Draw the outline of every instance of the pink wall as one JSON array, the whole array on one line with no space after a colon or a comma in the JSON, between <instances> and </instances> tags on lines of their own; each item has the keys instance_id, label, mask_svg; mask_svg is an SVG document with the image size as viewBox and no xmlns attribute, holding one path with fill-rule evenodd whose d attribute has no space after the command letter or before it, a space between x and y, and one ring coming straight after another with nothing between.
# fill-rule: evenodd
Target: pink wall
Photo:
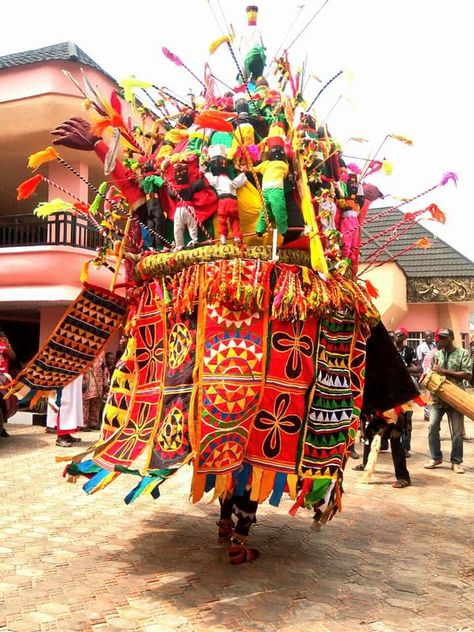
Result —
<instances>
[{"instance_id":1,"label":"pink wall","mask_svg":"<svg viewBox=\"0 0 474 632\"><path fill-rule=\"evenodd\" d=\"M69 71L82 86L80 64L67 61L59 60L57 61L43 62L21 66L15 68L4 70L0 73L0 103L10 101L35 97L39 95L55 93L62 95L71 95L83 98L81 93L71 80L63 74L62 69ZM84 65L84 71L93 86L98 85L108 99L114 84L95 69Z\"/></svg>"}]
</instances>

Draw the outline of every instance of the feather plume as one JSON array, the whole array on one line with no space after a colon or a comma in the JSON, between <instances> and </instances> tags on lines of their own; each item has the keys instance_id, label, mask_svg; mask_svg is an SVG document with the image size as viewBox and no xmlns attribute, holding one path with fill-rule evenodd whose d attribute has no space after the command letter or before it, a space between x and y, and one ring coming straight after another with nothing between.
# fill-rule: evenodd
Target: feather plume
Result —
<instances>
[{"instance_id":1,"label":"feather plume","mask_svg":"<svg viewBox=\"0 0 474 632\"><path fill-rule=\"evenodd\" d=\"M43 177L39 174L27 180L20 184L17 188L17 200L27 199L34 193L37 187L42 181Z\"/></svg>"},{"instance_id":2,"label":"feather plume","mask_svg":"<svg viewBox=\"0 0 474 632\"><path fill-rule=\"evenodd\" d=\"M364 279L364 282L366 286L367 292L371 297L376 298L380 295L377 289L368 279Z\"/></svg>"},{"instance_id":3,"label":"feather plume","mask_svg":"<svg viewBox=\"0 0 474 632\"><path fill-rule=\"evenodd\" d=\"M367 483L370 481L370 477L375 471L378 455L380 451L381 443L381 438L380 434L376 434L372 442L372 443L368 459L362 477L362 482Z\"/></svg>"},{"instance_id":4,"label":"feather plume","mask_svg":"<svg viewBox=\"0 0 474 632\"><path fill-rule=\"evenodd\" d=\"M226 35L217 39L210 43L208 50L211 55L224 43L230 43L230 39L228 35Z\"/></svg>"},{"instance_id":5,"label":"feather plume","mask_svg":"<svg viewBox=\"0 0 474 632\"><path fill-rule=\"evenodd\" d=\"M425 210L429 212L431 216L431 220L432 219L441 223L441 224L445 224L446 222L446 216L444 212L435 204L430 204Z\"/></svg>"},{"instance_id":6,"label":"feather plume","mask_svg":"<svg viewBox=\"0 0 474 632\"><path fill-rule=\"evenodd\" d=\"M214 110L203 110L195 119L195 124L199 126L199 127L212 129L220 131L224 131L233 132L233 127L229 119L235 118L237 114L233 113L225 112Z\"/></svg>"},{"instance_id":7,"label":"feather plume","mask_svg":"<svg viewBox=\"0 0 474 632\"><path fill-rule=\"evenodd\" d=\"M45 163L56 159L60 156L53 146L50 146L43 150L29 156L28 161L28 167L35 170Z\"/></svg>"},{"instance_id":8,"label":"feather plume","mask_svg":"<svg viewBox=\"0 0 474 632\"><path fill-rule=\"evenodd\" d=\"M361 174L361 170L359 166L355 163L350 163L346 165L347 167L352 173L357 174Z\"/></svg>"},{"instance_id":9,"label":"feather plume","mask_svg":"<svg viewBox=\"0 0 474 632\"><path fill-rule=\"evenodd\" d=\"M114 89L111 94L110 101L110 103L113 109L116 113L116 114L121 115L122 113L122 106L120 98L119 98L117 93Z\"/></svg>"},{"instance_id":10,"label":"feather plume","mask_svg":"<svg viewBox=\"0 0 474 632\"><path fill-rule=\"evenodd\" d=\"M180 58L169 50L168 48L164 47L162 47L162 51L165 56L166 57L173 63L178 66L184 66L184 64Z\"/></svg>"},{"instance_id":11,"label":"feather plume","mask_svg":"<svg viewBox=\"0 0 474 632\"><path fill-rule=\"evenodd\" d=\"M114 126L112 134L112 141L110 145L109 149L105 157L104 164L104 173L106 176L110 174L115 169L117 158L120 148L120 130Z\"/></svg>"},{"instance_id":12,"label":"feather plume","mask_svg":"<svg viewBox=\"0 0 474 632\"><path fill-rule=\"evenodd\" d=\"M431 243L429 239L425 237L418 239L416 243L416 246L422 249L427 249L431 247Z\"/></svg>"},{"instance_id":13,"label":"feather plume","mask_svg":"<svg viewBox=\"0 0 474 632\"><path fill-rule=\"evenodd\" d=\"M446 185L449 181L453 181L455 185L456 186L457 186L458 178L457 174L453 172L448 172L444 173L440 182L439 185L442 186Z\"/></svg>"},{"instance_id":14,"label":"feather plume","mask_svg":"<svg viewBox=\"0 0 474 632\"><path fill-rule=\"evenodd\" d=\"M389 176L387 175L392 175L393 171L393 164L388 161L384 159L382 165L381 169L383 174Z\"/></svg>"},{"instance_id":15,"label":"feather plume","mask_svg":"<svg viewBox=\"0 0 474 632\"><path fill-rule=\"evenodd\" d=\"M82 202L76 202L72 205L76 211L81 212L87 214L89 213L90 206L86 203Z\"/></svg>"},{"instance_id":16,"label":"feather plume","mask_svg":"<svg viewBox=\"0 0 474 632\"><path fill-rule=\"evenodd\" d=\"M104 199L108 184L107 182L102 182L98 189L98 193L90 206L89 210L92 215L95 215L99 209L101 203Z\"/></svg>"},{"instance_id":17,"label":"feather plume","mask_svg":"<svg viewBox=\"0 0 474 632\"><path fill-rule=\"evenodd\" d=\"M405 144L409 145L413 145L413 140L410 139L404 136L395 134L389 134L388 136Z\"/></svg>"},{"instance_id":18,"label":"feather plume","mask_svg":"<svg viewBox=\"0 0 474 632\"><path fill-rule=\"evenodd\" d=\"M44 202L39 204L34 210L34 214L38 217L43 218L48 216L54 213L67 212L71 211L74 208L72 204L63 200L57 198L49 202Z\"/></svg>"},{"instance_id":19,"label":"feather plume","mask_svg":"<svg viewBox=\"0 0 474 632\"><path fill-rule=\"evenodd\" d=\"M105 129L111 127L125 129L125 123L120 115L117 115L110 118L104 118L96 122L93 126L92 131L98 136L102 136Z\"/></svg>"},{"instance_id":20,"label":"feather plume","mask_svg":"<svg viewBox=\"0 0 474 632\"><path fill-rule=\"evenodd\" d=\"M126 78L119 81L119 86L123 87L124 93L124 100L130 103L133 98L133 88L147 89L153 87L153 83L139 80L132 76Z\"/></svg>"},{"instance_id":21,"label":"feather plume","mask_svg":"<svg viewBox=\"0 0 474 632\"><path fill-rule=\"evenodd\" d=\"M366 173L365 176L366 177L375 173L381 169L383 165L382 161L376 160L372 160Z\"/></svg>"},{"instance_id":22,"label":"feather plume","mask_svg":"<svg viewBox=\"0 0 474 632\"><path fill-rule=\"evenodd\" d=\"M83 68L81 68L81 75L85 86L88 92L87 97L93 104L97 112L102 115L107 116L107 109L102 102L101 98L92 84L85 73Z\"/></svg>"}]
</instances>

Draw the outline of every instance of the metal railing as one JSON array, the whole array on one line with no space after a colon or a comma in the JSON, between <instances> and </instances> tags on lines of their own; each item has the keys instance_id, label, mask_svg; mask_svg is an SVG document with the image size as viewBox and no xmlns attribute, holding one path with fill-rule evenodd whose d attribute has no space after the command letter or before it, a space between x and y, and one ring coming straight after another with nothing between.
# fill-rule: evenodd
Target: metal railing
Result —
<instances>
[{"instance_id":1,"label":"metal railing","mask_svg":"<svg viewBox=\"0 0 474 632\"><path fill-rule=\"evenodd\" d=\"M59 213L42 220L30 215L6 215L0 216L0 248L26 246L49 245L63 245L94 250L102 244L102 238L94 227L90 225L83 219L69 213Z\"/></svg>"}]
</instances>

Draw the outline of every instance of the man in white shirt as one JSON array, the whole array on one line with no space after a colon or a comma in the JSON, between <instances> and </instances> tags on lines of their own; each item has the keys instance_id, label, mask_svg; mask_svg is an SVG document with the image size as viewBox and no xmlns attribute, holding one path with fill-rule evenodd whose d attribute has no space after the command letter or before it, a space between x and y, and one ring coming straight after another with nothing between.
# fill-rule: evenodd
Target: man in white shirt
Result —
<instances>
[{"instance_id":1,"label":"man in white shirt","mask_svg":"<svg viewBox=\"0 0 474 632\"><path fill-rule=\"evenodd\" d=\"M418 360L420 364L423 368L424 372L427 372L429 365L429 363L427 368L425 363L429 360L436 349L436 345L434 341L434 336L433 331L426 331L424 334L424 338L422 342L418 345L416 351ZM430 405L426 405L424 409L424 420L429 422L430 414Z\"/></svg>"}]
</instances>

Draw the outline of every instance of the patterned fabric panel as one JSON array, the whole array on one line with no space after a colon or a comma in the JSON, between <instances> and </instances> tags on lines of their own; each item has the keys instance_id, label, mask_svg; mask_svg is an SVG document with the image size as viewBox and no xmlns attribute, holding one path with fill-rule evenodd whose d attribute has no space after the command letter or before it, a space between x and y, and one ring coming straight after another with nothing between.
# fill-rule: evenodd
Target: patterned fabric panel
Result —
<instances>
[{"instance_id":1,"label":"patterned fabric panel","mask_svg":"<svg viewBox=\"0 0 474 632\"><path fill-rule=\"evenodd\" d=\"M205 311L205 322L200 325L204 327L204 354L199 382L199 393L197 417L200 423L199 434L199 454L196 473L222 473L236 469L242 462L248 439L249 433L261 396L264 383L265 351L263 344L266 338L267 320L261 313L242 310L232 310L224 306L214 308L207 305Z\"/></svg>"},{"instance_id":2,"label":"patterned fabric panel","mask_svg":"<svg viewBox=\"0 0 474 632\"><path fill-rule=\"evenodd\" d=\"M252 430L245 457L245 462L279 472L296 473L297 453L300 436L308 410L308 391L314 380L315 354L317 324L313 317L305 321L285 322L275 320L271 322L270 347L270 359L267 370L265 391Z\"/></svg>"},{"instance_id":3,"label":"patterned fabric panel","mask_svg":"<svg viewBox=\"0 0 474 632\"><path fill-rule=\"evenodd\" d=\"M189 412L193 387L193 376L196 354L196 313L181 316L171 311L167 319L167 329L168 333L166 373L164 379L164 385L163 404L161 414L157 422L152 455L149 466L149 472L179 466L187 459L191 451L191 445L189 433Z\"/></svg>"},{"instance_id":4,"label":"patterned fabric panel","mask_svg":"<svg viewBox=\"0 0 474 632\"><path fill-rule=\"evenodd\" d=\"M316 376L316 383L304 434L298 474L303 477L336 476L343 468L349 429L351 424L353 407L353 395L351 386L350 357L354 331L354 318L346 315L336 314L330 319L321 319L319 325Z\"/></svg>"},{"instance_id":5,"label":"patterned fabric panel","mask_svg":"<svg viewBox=\"0 0 474 632\"><path fill-rule=\"evenodd\" d=\"M145 462L140 464L140 469L145 469L150 458L156 421L161 412L165 364L164 343L164 325L162 312L156 305L152 288L146 286L133 335L135 347L135 366L136 382L129 401L128 413L122 425L105 443L97 448L94 458L95 462L105 468L112 469L117 466L128 467L140 457L144 458ZM144 452L147 447L151 448L148 453Z\"/></svg>"},{"instance_id":6,"label":"patterned fabric panel","mask_svg":"<svg viewBox=\"0 0 474 632\"><path fill-rule=\"evenodd\" d=\"M126 313L126 299L102 288L86 285L81 293L67 311L41 350L17 376L13 388L17 390L25 386L33 390L47 391L65 387L88 368L122 322Z\"/></svg>"}]
</instances>

